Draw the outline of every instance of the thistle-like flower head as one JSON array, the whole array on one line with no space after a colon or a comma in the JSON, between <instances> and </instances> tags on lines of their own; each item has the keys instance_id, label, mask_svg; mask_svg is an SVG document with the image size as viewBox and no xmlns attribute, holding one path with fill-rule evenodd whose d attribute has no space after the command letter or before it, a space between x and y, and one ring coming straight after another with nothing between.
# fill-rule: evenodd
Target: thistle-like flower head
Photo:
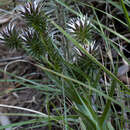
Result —
<instances>
[{"instance_id":1,"label":"thistle-like flower head","mask_svg":"<svg viewBox=\"0 0 130 130\"><path fill-rule=\"evenodd\" d=\"M88 40L89 42L92 38L92 32L91 34L92 28L91 23L89 17L88 19L87 15L80 17L71 19L69 23L68 24L68 30L73 36L76 40L82 44L86 44L87 43L88 45Z\"/></svg>"},{"instance_id":2,"label":"thistle-like flower head","mask_svg":"<svg viewBox=\"0 0 130 130\"><path fill-rule=\"evenodd\" d=\"M91 54L94 54L96 51L97 53L98 45L95 45L95 41L94 41L90 44L86 45L82 45L82 46L85 50ZM76 47L74 47L74 49L79 56L83 56L84 54Z\"/></svg>"},{"instance_id":3,"label":"thistle-like flower head","mask_svg":"<svg viewBox=\"0 0 130 130\"><path fill-rule=\"evenodd\" d=\"M38 32L37 32L32 28L27 28L27 29L23 31L22 36L22 40L24 41L25 45L27 48L30 54L34 56L39 57L43 55L45 50L44 51L44 47L40 39L39 40L39 36Z\"/></svg>"},{"instance_id":4,"label":"thistle-like flower head","mask_svg":"<svg viewBox=\"0 0 130 130\"><path fill-rule=\"evenodd\" d=\"M32 2L29 2L24 5L26 6L21 6L21 8L19 10L23 19L27 22L27 24L35 29L35 30L40 31L46 30L46 17L42 9L42 5L41 3L37 3L36 1Z\"/></svg>"},{"instance_id":5,"label":"thistle-like flower head","mask_svg":"<svg viewBox=\"0 0 130 130\"><path fill-rule=\"evenodd\" d=\"M85 16L83 16L76 18L71 19L69 23L68 24L68 31L81 45L84 49L86 49L87 52L92 53L93 51L97 50L98 47L95 47L95 40L92 39L92 32L93 28L91 27L93 27L91 22L89 18L88 18L86 14ZM83 55L78 48L74 47L74 48L76 51L80 56Z\"/></svg>"},{"instance_id":6,"label":"thistle-like flower head","mask_svg":"<svg viewBox=\"0 0 130 130\"><path fill-rule=\"evenodd\" d=\"M15 25L14 24L10 24L5 28L4 28L2 32L0 33L1 37L0 35L0 40L4 43L10 48L17 48L15 49L20 48L21 48L22 44L21 45L22 41L22 40L17 30L16 29Z\"/></svg>"}]
</instances>

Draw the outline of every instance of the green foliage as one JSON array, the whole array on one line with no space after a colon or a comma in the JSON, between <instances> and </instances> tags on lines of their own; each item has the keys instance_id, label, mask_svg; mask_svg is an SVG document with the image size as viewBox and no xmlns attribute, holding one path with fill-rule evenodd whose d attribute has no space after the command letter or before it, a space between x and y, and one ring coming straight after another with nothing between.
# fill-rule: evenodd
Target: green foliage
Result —
<instances>
[{"instance_id":1,"label":"green foliage","mask_svg":"<svg viewBox=\"0 0 130 130\"><path fill-rule=\"evenodd\" d=\"M111 123L113 113L111 107L112 105L116 104L120 106L122 110L122 114L125 111L130 111L127 107L125 109L123 103L114 97L113 96L115 92L117 95L116 89L120 92L119 88L123 87L122 93L124 94L124 89L128 94L129 92L128 86L124 85L117 77L117 65L115 65L111 56L106 50L110 50L111 52L111 47L115 49L122 58L124 58L121 51L118 49L104 31L109 31L113 35L118 37L122 39L127 42L130 42L130 41L121 34L101 23L96 12L97 10L101 13L106 13L98 9L96 10L92 5L88 6L93 10L94 19L90 20L88 16L81 13L79 8L82 2L72 2L77 8L75 9L68 1L57 0L51 1L46 1L38 3L34 2L29 2L19 10L20 15L26 23L26 28L21 31L17 31L13 24L12 28L8 27L6 32L5 29L2 33L2 40L11 48L16 48L16 49L21 47L27 51L27 53L31 55L35 58L39 58L41 62L40 64L35 63L35 66L43 70L51 81L52 82L51 87L48 85L44 85L35 81L30 80L10 74L8 74L18 79L19 82L25 81L29 83L22 83L24 86L33 87L42 91L46 91L47 101L47 109L48 115L40 120L39 121L40 124L41 120L46 122L50 129L51 127L51 121L56 121L56 123L62 124L62 128L66 129L73 129L73 125L69 125L76 122L77 130L79 127L84 130L105 130L114 129L115 126ZM105 52L105 56L99 53L99 48L101 44L94 39L94 34L98 35L102 40L106 48ZM49 111L49 106L53 106L56 110L56 114L59 116L55 116ZM60 103L60 108L53 103L52 99L56 100L57 96ZM109 67L111 71L105 66L107 63L106 57L110 58L110 63ZM122 123L119 117L114 117L114 123L117 120ZM32 120L27 122L22 122L21 125L25 123L32 123ZM73 14L75 18L70 18ZM20 124L15 124L11 126L16 126ZM118 128L122 127L120 124ZM71 105L67 105L70 103L71 101Z\"/></svg>"},{"instance_id":2,"label":"green foliage","mask_svg":"<svg viewBox=\"0 0 130 130\"><path fill-rule=\"evenodd\" d=\"M126 18L126 20L128 24L129 32L130 30L130 18L127 10L123 1L124 0L120 0L121 2L122 7Z\"/></svg>"}]
</instances>

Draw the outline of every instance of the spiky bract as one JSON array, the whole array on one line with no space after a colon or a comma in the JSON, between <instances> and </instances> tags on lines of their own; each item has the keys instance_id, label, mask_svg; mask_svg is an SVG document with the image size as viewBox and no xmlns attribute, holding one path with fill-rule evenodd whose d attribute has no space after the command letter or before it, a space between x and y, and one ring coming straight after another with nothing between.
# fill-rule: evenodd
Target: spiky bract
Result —
<instances>
[{"instance_id":1,"label":"spiky bract","mask_svg":"<svg viewBox=\"0 0 130 130\"><path fill-rule=\"evenodd\" d=\"M5 28L4 29L1 33L1 38L0 38L2 42L3 42L10 48L16 48L17 49L22 47L22 43L21 45L22 41L22 40L19 34L14 25L15 24L10 24Z\"/></svg>"}]
</instances>

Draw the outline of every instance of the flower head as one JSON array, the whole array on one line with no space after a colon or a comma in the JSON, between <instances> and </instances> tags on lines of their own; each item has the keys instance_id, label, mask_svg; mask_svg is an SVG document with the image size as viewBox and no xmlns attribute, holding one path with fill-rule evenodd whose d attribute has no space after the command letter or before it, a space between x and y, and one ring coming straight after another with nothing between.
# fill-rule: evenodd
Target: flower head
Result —
<instances>
[{"instance_id":1,"label":"flower head","mask_svg":"<svg viewBox=\"0 0 130 130\"><path fill-rule=\"evenodd\" d=\"M21 13L21 17L26 21L28 25L34 28L35 30L40 31L46 30L46 17L42 9L42 4L35 1L33 2L29 2L24 5L26 6L21 6L19 10L17 10Z\"/></svg>"},{"instance_id":2,"label":"flower head","mask_svg":"<svg viewBox=\"0 0 130 130\"><path fill-rule=\"evenodd\" d=\"M97 50L98 46L95 46L95 40L92 39L92 32L93 28L92 27L92 23L91 23L89 18L88 18L86 14L85 16L83 16L76 18L71 19L69 23L67 24L68 26L68 31L81 45L84 49L86 49L87 52L91 53L96 50ZM74 47L74 50L76 50L76 53L81 56L83 55L81 51L76 47Z\"/></svg>"},{"instance_id":3,"label":"flower head","mask_svg":"<svg viewBox=\"0 0 130 130\"><path fill-rule=\"evenodd\" d=\"M34 56L39 57L44 54L45 50L44 51L44 47L40 39L39 40L39 36L38 32L37 32L32 28L28 28L25 30L23 30L22 37L21 35L23 42L24 40L25 45L27 48L30 54Z\"/></svg>"},{"instance_id":4,"label":"flower head","mask_svg":"<svg viewBox=\"0 0 130 130\"><path fill-rule=\"evenodd\" d=\"M88 40L89 42L92 38L92 33L91 35L92 28L92 24L91 24L89 19L88 18L86 14L85 16L71 19L69 23L67 24L68 26L68 30L73 36L76 40L82 44L86 44L87 43L88 45Z\"/></svg>"},{"instance_id":5,"label":"flower head","mask_svg":"<svg viewBox=\"0 0 130 130\"><path fill-rule=\"evenodd\" d=\"M96 52L98 48L98 44L97 46L94 40L93 43L86 45L82 45L83 48L88 52L92 54ZM76 47L74 47L74 49L79 56L83 56L84 54Z\"/></svg>"},{"instance_id":6,"label":"flower head","mask_svg":"<svg viewBox=\"0 0 130 130\"><path fill-rule=\"evenodd\" d=\"M16 31L16 26L13 24L7 24L9 25L5 28L3 30L0 34L1 36L0 35L0 40L4 43L10 48L16 48L16 49L21 47L22 46L21 41L22 43L22 40L17 30Z\"/></svg>"}]
</instances>

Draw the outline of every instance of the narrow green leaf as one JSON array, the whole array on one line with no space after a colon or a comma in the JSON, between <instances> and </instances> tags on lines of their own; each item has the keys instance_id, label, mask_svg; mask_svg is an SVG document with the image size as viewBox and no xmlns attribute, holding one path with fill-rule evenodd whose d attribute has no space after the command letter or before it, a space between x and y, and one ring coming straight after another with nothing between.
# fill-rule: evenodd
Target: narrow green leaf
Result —
<instances>
[{"instance_id":1,"label":"narrow green leaf","mask_svg":"<svg viewBox=\"0 0 130 130\"><path fill-rule=\"evenodd\" d=\"M112 101L108 100L105 106L104 112L103 113L101 117L100 118L100 124L102 127L102 129L105 124L108 118L110 108L111 104L111 102ZM114 91L116 87L116 83L115 80L113 80L110 93L110 97L113 97Z\"/></svg>"},{"instance_id":2,"label":"narrow green leaf","mask_svg":"<svg viewBox=\"0 0 130 130\"><path fill-rule=\"evenodd\" d=\"M82 122L84 123L84 127L86 127L86 130L97 130L95 123L86 115L77 109L75 107L74 111L75 110L81 118Z\"/></svg>"},{"instance_id":3,"label":"narrow green leaf","mask_svg":"<svg viewBox=\"0 0 130 130\"><path fill-rule=\"evenodd\" d=\"M107 2L108 2L115 7L120 10L121 13L123 13L123 10L119 2L115 2L112 0L107 0ZM130 13L127 14L130 16Z\"/></svg>"},{"instance_id":4,"label":"narrow green leaf","mask_svg":"<svg viewBox=\"0 0 130 130\"><path fill-rule=\"evenodd\" d=\"M124 13L124 14L126 18L127 24L128 22L129 32L130 30L130 16L129 18L128 12L123 1L124 0L120 0Z\"/></svg>"}]
</instances>

